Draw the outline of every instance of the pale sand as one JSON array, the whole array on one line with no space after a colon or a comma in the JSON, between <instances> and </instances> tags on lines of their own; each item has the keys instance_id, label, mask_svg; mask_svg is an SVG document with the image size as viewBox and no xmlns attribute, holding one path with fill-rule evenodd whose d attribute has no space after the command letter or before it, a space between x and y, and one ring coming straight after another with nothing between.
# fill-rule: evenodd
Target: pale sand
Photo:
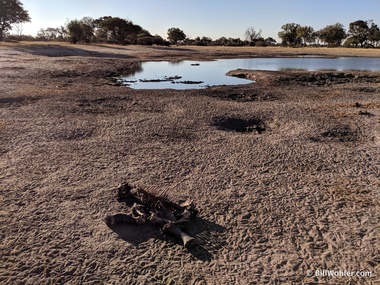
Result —
<instances>
[{"instance_id":1,"label":"pale sand","mask_svg":"<svg viewBox=\"0 0 380 285\"><path fill-rule=\"evenodd\" d=\"M244 71L248 77L257 78L257 83L243 86L213 88L208 90L135 90L114 86L106 75L120 73L136 60L191 59L198 60L225 57L267 56L301 54L380 56L380 50L252 48L224 48L83 46L44 43L22 44L1 43L0 48L0 129L1 238L0 284L380 284L380 233L379 152L380 78L378 73L355 73L356 77L343 76L342 82L326 80L323 76L315 82L310 81L310 73L295 72L285 73ZM107 213L128 213L128 208L116 201L116 186L124 181L141 186L167 190L173 199L191 196L200 212L199 217L188 229L202 244L189 251L150 226L121 226L111 229L102 221ZM260 119L266 130L260 134L228 131L229 118ZM334 270L371 271L373 277L308 277L307 270Z\"/></svg>"}]
</instances>

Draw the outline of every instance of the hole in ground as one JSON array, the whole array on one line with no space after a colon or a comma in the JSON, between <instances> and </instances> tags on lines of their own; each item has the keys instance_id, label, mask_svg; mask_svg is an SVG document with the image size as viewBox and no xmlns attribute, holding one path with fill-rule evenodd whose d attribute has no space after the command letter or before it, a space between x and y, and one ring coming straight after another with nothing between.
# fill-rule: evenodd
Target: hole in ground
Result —
<instances>
[{"instance_id":1,"label":"hole in ground","mask_svg":"<svg viewBox=\"0 0 380 285\"><path fill-rule=\"evenodd\" d=\"M244 133L255 133L259 134L263 133L266 129L264 122L261 119L253 117L246 119L234 117L217 117L215 118L214 119L214 125L218 128L216 129L227 131L234 131Z\"/></svg>"},{"instance_id":2,"label":"hole in ground","mask_svg":"<svg viewBox=\"0 0 380 285\"><path fill-rule=\"evenodd\" d=\"M323 137L327 137L339 140L340 141L354 141L357 139L357 135L356 132L351 129L350 126L344 125L340 126L336 126L326 131L321 134Z\"/></svg>"},{"instance_id":3,"label":"hole in ground","mask_svg":"<svg viewBox=\"0 0 380 285\"><path fill-rule=\"evenodd\" d=\"M358 129L352 128L351 126L347 125L337 125L330 128L323 132L318 136L316 137L311 137L312 141L323 141L328 142L326 141L345 142L355 142L359 140L360 138L360 130Z\"/></svg>"}]
</instances>

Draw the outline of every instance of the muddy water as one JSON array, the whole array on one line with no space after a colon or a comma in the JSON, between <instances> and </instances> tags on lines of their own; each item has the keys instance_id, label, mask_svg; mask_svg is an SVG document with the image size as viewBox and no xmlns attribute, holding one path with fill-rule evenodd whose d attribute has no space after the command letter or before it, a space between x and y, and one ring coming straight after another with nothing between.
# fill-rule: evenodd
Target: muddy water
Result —
<instances>
[{"instance_id":1,"label":"muddy water","mask_svg":"<svg viewBox=\"0 0 380 285\"><path fill-rule=\"evenodd\" d=\"M251 80L226 76L227 71L238 69L265 70L275 71L292 69L310 71L324 70L343 71L351 70L370 71L380 71L380 58L345 57L339 58L301 57L295 58L258 58L236 59L223 59L212 61L202 62L190 61L180 61L170 62L166 61L158 62L143 62L138 65L126 75L121 77L120 81L131 88L138 89L163 89L167 88L176 89L199 89L217 85L235 85L252 83Z\"/></svg>"}]
</instances>

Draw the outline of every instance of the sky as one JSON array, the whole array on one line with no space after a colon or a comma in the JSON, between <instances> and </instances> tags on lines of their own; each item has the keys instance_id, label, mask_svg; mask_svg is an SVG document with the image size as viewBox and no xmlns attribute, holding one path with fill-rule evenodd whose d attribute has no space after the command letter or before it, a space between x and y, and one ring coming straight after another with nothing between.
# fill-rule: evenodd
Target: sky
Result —
<instances>
[{"instance_id":1,"label":"sky","mask_svg":"<svg viewBox=\"0 0 380 285\"><path fill-rule=\"evenodd\" d=\"M23 23L23 34L35 36L40 28L57 27L65 24L68 20L79 19L89 16L95 19L104 16L113 16L127 19L149 31L153 35L157 34L165 38L167 37L167 30L172 27L180 28L190 38L206 36L216 40L222 36L245 39L244 34L247 28L253 26L257 31L262 30L263 38L272 37L278 41L277 33L281 30L281 26L287 23L297 23L303 26L312 26L316 31L326 26L340 22L347 30L350 23L357 20L373 20L380 27L380 0L241 0L94 0L21 0L31 17L31 23Z\"/></svg>"}]
</instances>

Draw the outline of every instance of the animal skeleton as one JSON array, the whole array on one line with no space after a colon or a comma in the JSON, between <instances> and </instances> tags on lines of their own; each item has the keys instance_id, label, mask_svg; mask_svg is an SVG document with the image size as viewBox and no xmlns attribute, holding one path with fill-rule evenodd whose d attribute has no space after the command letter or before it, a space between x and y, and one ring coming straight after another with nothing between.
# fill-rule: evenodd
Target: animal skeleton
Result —
<instances>
[{"instance_id":1,"label":"animal skeleton","mask_svg":"<svg viewBox=\"0 0 380 285\"><path fill-rule=\"evenodd\" d=\"M165 192L159 195L155 195L152 191L148 191L141 188L133 187L126 183L123 183L118 188L118 202L133 202L133 206L131 208L132 216L122 214L110 215L105 218L105 222L110 226L123 223L145 224L150 223L160 228L162 231L182 240L184 246L188 248L193 246L195 243L195 239L188 234L182 231L181 227L192 218L198 214L198 211L191 200L189 199L182 203L178 204L169 200Z\"/></svg>"}]
</instances>

